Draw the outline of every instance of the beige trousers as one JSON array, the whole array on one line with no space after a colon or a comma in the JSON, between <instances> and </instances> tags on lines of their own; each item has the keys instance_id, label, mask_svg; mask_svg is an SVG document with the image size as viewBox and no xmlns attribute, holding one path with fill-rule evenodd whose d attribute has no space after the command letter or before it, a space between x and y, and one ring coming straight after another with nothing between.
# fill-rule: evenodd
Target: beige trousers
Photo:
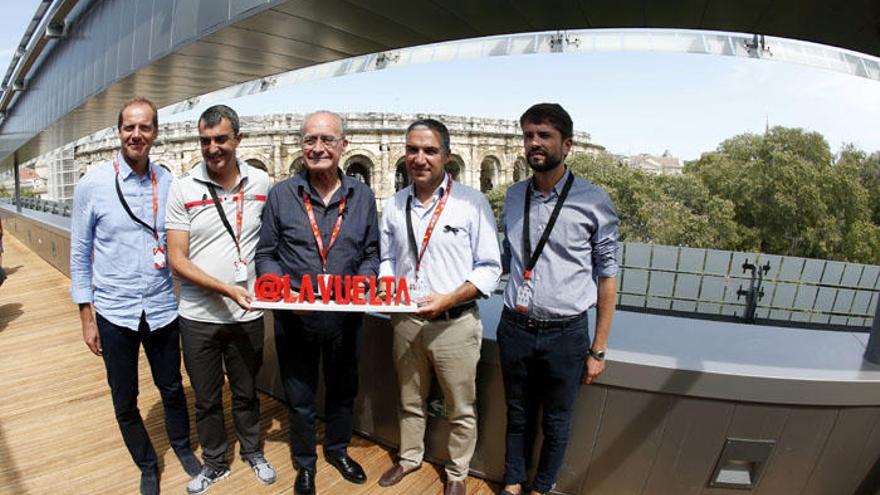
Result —
<instances>
[{"instance_id":1,"label":"beige trousers","mask_svg":"<svg viewBox=\"0 0 880 495\"><path fill-rule=\"evenodd\" d=\"M406 469L421 465L424 454L424 438L426 421L425 403L430 391L432 366L443 394L450 427L448 446L449 464L445 467L449 480L461 480L466 478L475 448L477 431L476 410L476 371L480 353L482 334L482 324L477 310L473 309L452 320L427 321L407 314L393 315L394 336L393 351L400 387L400 402L399 413L401 437L400 462Z\"/></svg>"}]
</instances>

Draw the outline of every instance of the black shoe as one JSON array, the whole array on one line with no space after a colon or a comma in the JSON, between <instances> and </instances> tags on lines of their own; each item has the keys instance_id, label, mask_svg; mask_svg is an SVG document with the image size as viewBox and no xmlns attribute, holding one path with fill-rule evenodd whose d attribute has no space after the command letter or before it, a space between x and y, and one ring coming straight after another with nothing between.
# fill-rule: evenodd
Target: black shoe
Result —
<instances>
[{"instance_id":1,"label":"black shoe","mask_svg":"<svg viewBox=\"0 0 880 495\"><path fill-rule=\"evenodd\" d=\"M328 457L327 461L339 471L339 472L347 481L358 484L364 484L367 480L366 475L361 466L348 455L344 455L337 457Z\"/></svg>"},{"instance_id":2,"label":"black shoe","mask_svg":"<svg viewBox=\"0 0 880 495\"><path fill-rule=\"evenodd\" d=\"M143 472L141 476L140 485L140 495L157 495L160 493L159 488L159 480L157 472L153 471Z\"/></svg>"},{"instance_id":3,"label":"black shoe","mask_svg":"<svg viewBox=\"0 0 880 495\"><path fill-rule=\"evenodd\" d=\"M300 468L295 479L294 492L297 495L313 495L315 492L315 474L314 470L304 468Z\"/></svg>"}]
</instances>

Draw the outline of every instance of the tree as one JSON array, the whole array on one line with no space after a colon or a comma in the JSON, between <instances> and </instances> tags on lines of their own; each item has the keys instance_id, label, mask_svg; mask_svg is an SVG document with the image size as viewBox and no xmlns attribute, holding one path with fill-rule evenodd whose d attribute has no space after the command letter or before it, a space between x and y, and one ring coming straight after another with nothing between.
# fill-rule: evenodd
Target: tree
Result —
<instances>
[{"instance_id":1,"label":"tree","mask_svg":"<svg viewBox=\"0 0 880 495\"><path fill-rule=\"evenodd\" d=\"M735 213L734 219L741 227L740 249L752 249L767 253L874 263L878 255L870 251L877 241L872 226L868 191L862 183L859 165L861 157L850 150L835 159L821 134L797 129L774 127L765 135L743 134L724 141L714 152L706 153L685 168L685 175L696 177L712 194L733 204Z\"/></svg>"}]
</instances>

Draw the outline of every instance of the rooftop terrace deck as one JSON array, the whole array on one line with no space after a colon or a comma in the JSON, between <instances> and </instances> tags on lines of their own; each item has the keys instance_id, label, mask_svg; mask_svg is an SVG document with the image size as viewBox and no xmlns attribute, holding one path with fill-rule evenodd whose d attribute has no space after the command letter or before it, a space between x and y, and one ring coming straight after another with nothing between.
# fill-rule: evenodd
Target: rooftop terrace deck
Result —
<instances>
[{"instance_id":1,"label":"rooftop terrace deck","mask_svg":"<svg viewBox=\"0 0 880 495\"><path fill-rule=\"evenodd\" d=\"M101 360L90 353L82 342L76 310L68 295L69 280L12 236L6 236L3 264L11 275L0 289L0 397L0 494L57 493L132 493L137 490L139 473L127 453L116 425ZM363 464L370 480L365 486L346 483L324 460L319 460L317 482L318 493L375 494L389 495L440 492L441 468L422 469L393 488L380 488L376 483L381 473L392 464L393 452L356 435L350 452ZM290 493L295 474L290 461L286 413L283 403L262 394L262 429L266 440L265 454L278 470L278 481L269 487L256 483L249 468L233 455L232 476L210 490L215 495L238 493L261 494ZM161 489L167 493L183 493L188 478L174 457L164 432L162 407L158 392L152 384L147 363L142 353L140 365L140 407L162 465ZM469 478L469 494L484 495L493 493L498 489L477 478ZM192 391L184 372L184 384L192 410Z\"/></svg>"}]
</instances>

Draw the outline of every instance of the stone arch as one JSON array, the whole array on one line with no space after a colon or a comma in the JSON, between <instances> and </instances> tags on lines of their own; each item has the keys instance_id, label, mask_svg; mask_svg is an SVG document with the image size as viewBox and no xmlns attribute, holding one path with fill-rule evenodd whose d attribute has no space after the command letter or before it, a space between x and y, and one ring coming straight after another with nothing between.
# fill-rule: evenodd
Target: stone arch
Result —
<instances>
[{"instance_id":1,"label":"stone arch","mask_svg":"<svg viewBox=\"0 0 880 495\"><path fill-rule=\"evenodd\" d=\"M374 162L370 157L362 153L357 153L347 158L344 163L343 168L343 172L348 176L356 178L368 186L372 186L372 171L374 167Z\"/></svg>"},{"instance_id":2,"label":"stone arch","mask_svg":"<svg viewBox=\"0 0 880 495\"><path fill-rule=\"evenodd\" d=\"M291 163L288 170L288 175L290 176L298 174L299 172L303 170L304 164L303 156L300 153Z\"/></svg>"},{"instance_id":3,"label":"stone arch","mask_svg":"<svg viewBox=\"0 0 880 495\"><path fill-rule=\"evenodd\" d=\"M191 170L199 164L203 160L200 154L192 159L190 161L183 171L181 172L185 173Z\"/></svg>"},{"instance_id":4,"label":"stone arch","mask_svg":"<svg viewBox=\"0 0 880 495\"><path fill-rule=\"evenodd\" d=\"M461 156L456 154L450 154L449 160L445 166L446 171L450 173L454 180L464 183L465 171L465 163Z\"/></svg>"},{"instance_id":5,"label":"stone arch","mask_svg":"<svg viewBox=\"0 0 880 495\"><path fill-rule=\"evenodd\" d=\"M405 157L400 157L397 161L395 167L394 183L395 191L396 192L408 186L411 182L409 178L408 173L406 169Z\"/></svg>"},{"instance_id":6,"label":"stone arch","mask_svg":"<svg viewBox=\"0 0 880 495\"><path fill-rule=\"evenodd\" d=\"M265 163L262 161L256 158L250 158L245 160L245 161L248 165L262 170L268 173L269 171Z\"/></svg>"},{"instance_id":7,"label":"stone arch","mask_svg":"<svg viewBox=\"0 0 880 495\"><path fill-rule=\"evenodd\" d=\"M490 191L501 182L501 168L499 159L493 155L488 155L481 161L480 176L480 191L485 193Z\"/></svg>"},{"instance_id":8,"label":"stone arch","mask_svg":"<svg viewBox=\"0 0 880 495\"><path fill-rule=\"evenodd\" d=\"M529 170L530 170L525 158L521 156L516 158L513 169L513 181L518 182L525 179L529 176Z\"/></svg>"}]
</instances>

